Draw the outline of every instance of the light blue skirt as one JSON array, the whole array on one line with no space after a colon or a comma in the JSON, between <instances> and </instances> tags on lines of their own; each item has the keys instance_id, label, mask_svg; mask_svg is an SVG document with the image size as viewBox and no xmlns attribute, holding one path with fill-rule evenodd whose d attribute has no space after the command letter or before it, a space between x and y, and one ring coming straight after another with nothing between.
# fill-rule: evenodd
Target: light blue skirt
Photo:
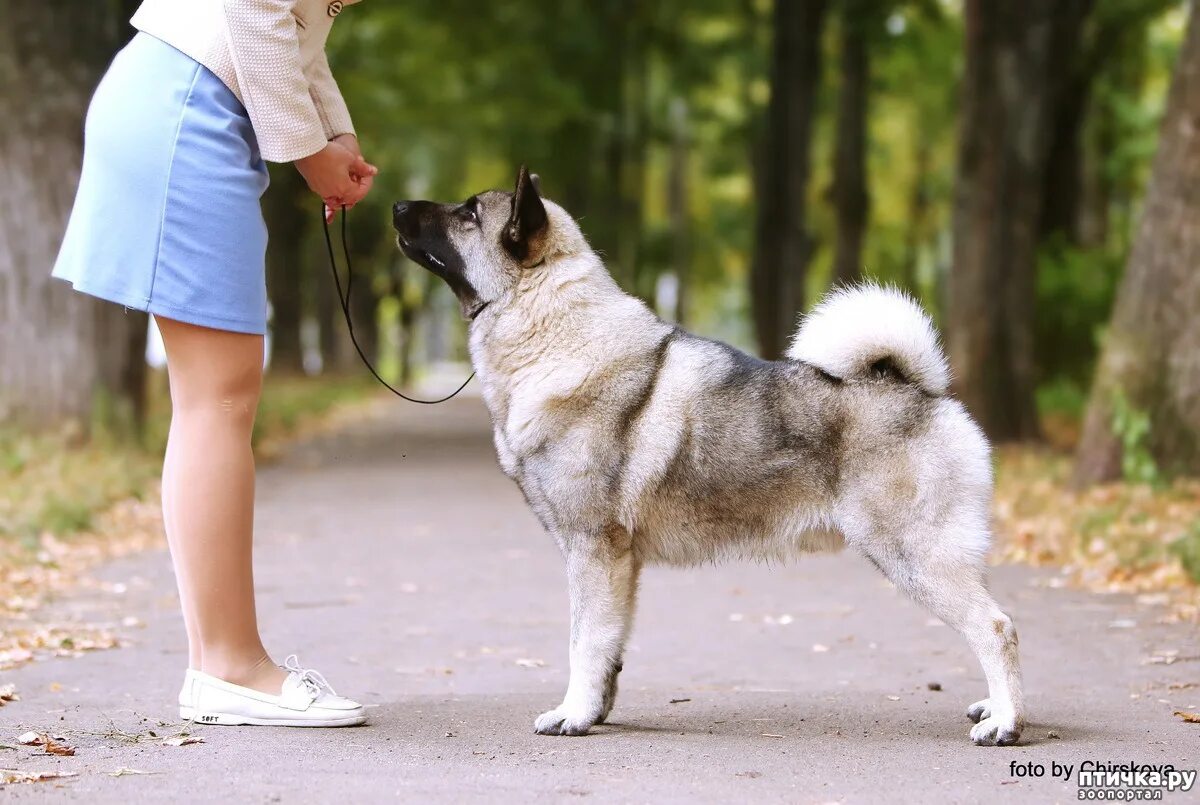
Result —
<instances>
[{"instance_id":1,"label":"light blue skirt","mask_svg":"<svg viewBox=\"0 0 1200 805\"><path fill-rule=\"evenodd\" d=\"M253 334L265 334L267 313L265 278L266 228L259 203L269 180L247 112L231 91L211 72L191 58L149 35L139 33L115 58L92 98L86 121L84 158L77 195L53 274L72 283L75 289L125 306L194 325Z\"/></svg>"}]
</instances>

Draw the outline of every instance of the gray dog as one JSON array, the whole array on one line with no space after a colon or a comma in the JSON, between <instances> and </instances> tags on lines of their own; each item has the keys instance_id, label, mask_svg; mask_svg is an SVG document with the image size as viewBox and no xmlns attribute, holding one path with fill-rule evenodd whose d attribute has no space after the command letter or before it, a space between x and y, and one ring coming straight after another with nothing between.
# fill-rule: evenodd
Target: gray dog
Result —
<instances>
[{"instance_id":1,"label":"gray dog","mask_svg":"<svg viewBox=\"0 0 1200 805\"><path fill-rule=\"evenodd\" d=\"M399 246L407 256L448 282L470 323L470 352L491 417L500 466L516 483L565 556L571 605L570 681L562 704L535 719L539 734L582 735L609 716L633 615L640 568L647 562L686 566L731 557L776 558L851 545L877 566L889 579L965 637L982 663L990 695L967 710L976 744L1013 744L1025 726L1016 633L1011 620L997 605L984 582L992 483L988 443L959 402L947 396L949 369L930 320L914 302L897 291L870 285L834 292L803 320L786 360L768 363L668 324L618 287L567 211L539 195L536 181L522 167L514 192L488 191L460 203L398 202L393 211Z\"/></svg>"}]
</instances>

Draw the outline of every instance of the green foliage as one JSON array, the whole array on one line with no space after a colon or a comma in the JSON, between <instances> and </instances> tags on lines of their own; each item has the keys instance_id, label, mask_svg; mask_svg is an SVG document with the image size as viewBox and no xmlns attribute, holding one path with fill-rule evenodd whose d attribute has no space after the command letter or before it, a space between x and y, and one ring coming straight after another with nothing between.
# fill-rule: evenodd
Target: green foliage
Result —
<instances>
[{"instance_id":1,"label":"green foliage","mask_svg":"<svg viewBox=\"0 0 1200 805\"><path fill-rule=\"evenodd\" d=\"M1148 413L1133 406L1124 393L1118 390L1112 397L1112 428L1122 447L1122 476L1126 482L1135 483L1158 484L1161 480L1160 473L1148 445L1151 429L1151 421Z\"/></svg>"},{"instance_id":2,"label":"green foliage","mask_svg":"<svg viewBox=\"0 0 1200 805\"><path fill-rule=\"evenodd\" d=\"M1192 580L1200 585L1200 521L1196 521L1185 534L1170 544L1169 551L1180 560L1181 564Z\"/></svg>"},{"instance_id":3,"label":"green foliage","mask_svg":"<svg viewBox=\"0 0 1200 805\"><path fill-rule=\"evenodd\" d=\"M37 523L41 530L48 531L58 536L67 535L88 529L92 525L93 512L92 503L81 499L66 500L52 493L47 499L38 515Z\"/></svg>"},{"instance_id":4,"label":"green foliage","mask_svg":"<svg viewBox=\"0 0 1200 805\"><path fill-rule=\"evenodd\" d=\"M1058 384L1070 383L1082 389L1087 387L1098 350L1102 328L1107 324L1125 258L1124 250L1074 246L1062 233L1054 233L1040 250L1037 277L1037 300L1039 312L1035 327L1040 377L1043 383Z\"/></svg>"},{"instance_id":5,"label":"green foliage","mask_svg":"<svg viewBox=\"0 0 1200 805\"><path fill-rule=\"evenodd\" d=\"M1088 390L1086 386L1069 378L1063 377L1056 377L1040 385L1037 390L1037 409L1040 416L1044 419L1048 417L1061 417L1069 421L1077 421L1081 419L1086 407Z\"/></svg>"},{"instance_id":6,"label":"green foliage","mask_svg":"<svg viewBox=\"0 0 1200 805\"><path fill-rule=\"evenodd\" d=\"M754 237L754 152L769 92L771 0L664 0L652 4L624 0L513 0L500 4L459 0L414 0L357 6L332 31L330 59L351 108L367 156L381 166L375 193L352 217L387 222L387 208L395 198L460 199L485 187L507 187L521 161L541 174L547 194L571 210L626 289L651 297L658 274L679 270L671 246L677 220L668 208L673 149L681 139L686 149L689 326L748 346L746 282ZM1037 289L1039 380L1085 388L1094 362L1098 331L1107 319L1155 146L1165 90L1182 31L1182 0L1097 0L1083 67L1095 73L1082 131L1086 230L1045 243ZM868 180L871 204L862 260L868 275L908 287L940 318L950 254L964 34L961 3L950 0L888 0L878 4L869 24ZM833 112L839 87L837 3L831 5L813 149L809 228L816 246L807 295L814 300L828 286L835 221L828 201L834 140ZM374 258L356 261L391 278L399 266L386 226L353 237ZM686 109L682 138L671 110Z\"/></svg>"},{"instance_id":7,"label":"green foliage","mask_svg":"<svg viewBox=\"0 0 1200 805\"><path fill-rule=\"evenodd\" d=\"M361 401L377 390L372 379L366 376L353 379L331 378L316 380L307 378L274 380L264 391L256 417L251 442L257 447L270 440L279 440L293 435L307 422L320 418L339 406Z\"/></svg>"}]
</instances>

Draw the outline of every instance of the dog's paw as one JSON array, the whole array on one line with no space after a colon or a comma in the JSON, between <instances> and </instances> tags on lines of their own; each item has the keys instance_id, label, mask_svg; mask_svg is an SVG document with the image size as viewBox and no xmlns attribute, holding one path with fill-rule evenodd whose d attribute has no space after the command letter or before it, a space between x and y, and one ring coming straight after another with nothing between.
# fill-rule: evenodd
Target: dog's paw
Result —
<instances>
[{"instance_id":1,"label":"dog's paw","mask_svg":"<svg viewBox=\"0 0 1200 805\"><path fill-rule=\"evenodd\" d=\"M973 703L967 710L967 717L974 723L978 724L979 722L989 718L991 714L991 706L990 699L986 699Z\"/></svg>"},{"instance_id":2,"label":"dog's paw","mask_svg":"<svg viewBox=\"0 0 1200 805\"><path fill-rule=\"evenodd\" d=\"M614 706L618 688L618 675L622 669L619 663L609 675L606 680L605 689L602 701L600 712L596 720L596 724L602 724L606 722Z\"/></svg>"},{"instance_id":3,"label":"dog's paw","mask_svg":"<svg viewBox=\"0 0 1200 805\"><path fill-rule=\"evenodd\" d=\"M974 744L982 746L1006 746L1016 744L1022 732L1023 724L1021 720L1012 715L999 714L993 715L988 714L972 727L970 737Z\"/></svg>"},{"instance_id":4,"label":"dog's paw","mask_svg":"<svg viewBox=\"0 0 1200 805\"><path fill-rule=\"evenodd\" d=\"M535 733L545 735L580 736L587 734L590 728L599 722L599 714L577 714L561 706L539 716L535 721Z\"/></svg>"}]
</instances>

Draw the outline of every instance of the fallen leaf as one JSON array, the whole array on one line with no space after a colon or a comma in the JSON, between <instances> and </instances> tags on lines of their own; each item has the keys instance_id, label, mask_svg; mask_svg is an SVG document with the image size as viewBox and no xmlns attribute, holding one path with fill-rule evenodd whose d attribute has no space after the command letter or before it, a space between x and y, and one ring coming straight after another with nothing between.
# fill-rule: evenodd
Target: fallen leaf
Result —
<instances>
[{"instance_id":1,"label":"fallen leaf","mask_svg":"<svg viewBox=\"0 0 1200 805\"><path fill-rule=\"evenodd\" d=\"M109 776L116 777L139 775L148 775L155 774L158 772L153 772L134 769L126 767L122 767L108 773Z\"/></svg>"},{"instance_id":2,"label":"fallen leaf","mask_svg":"<svg viewBox=\"0 0 1200 805\"><path fill-rule=\"evenodd\" d=\"M1056 731L1051 730L1047 732L1046 739L1061 739L1060 734Z\"/></svg>"},{"instance_id":3,"label":"fallen leaf","mask_svg":"<svg viewBox=\"0 0 1200 805\"><path fill-rule=\"evenodd\" d=\"M515 660L515 664L520 667L529 668L537 668L544 667L546 664L544 660L535 658L519 658Z\"/></svg>"},{"instance_id":4,"label":"fallen leaf","mask_svg":"<svg viewBox=\"0 0 1200 805\"><path fill-rule=\"evenodd\" d=\"M3 706L9 702L19 701L20 697L16 692L16 688L14 684L8 684L0 686L0 706Z\"/></svg>"},{"instance_id":5,"label":"fallen leaf","mask_svg":"<svg viewBox=\"0 0 1200 805\"><path fill-rule=\"evenodd\" d=\"M42 736L43 740L41 744L43 748L43 753L48 755L65 756L75 756L75 748L65 743L61 743L47 736Z\"/></svg>"},{"instance_id":6,"label":"fallen leaf","mask_svg":"<svg viewBox=\"0 0 1200 805\"><path fill-rule=\"evenodd\" d=\"M692 700L689 698L677 698L675 699L671 699L669 703L671 704L675 704L689 702Z\"/></svg>"},{"instance_id":7,"label":"fallen leaf","mask_svg":"<svg viewBox=\"0 0 1200 805\"><path fill-rule=\"evenodd\" d=\"M70 778L78 776L76 772L61 772L57 771L41 772L32 772L8 769L0 769L0 785L4 785L16 783L31 783L64 778Z\"/></svg>"},{"instance_id":8,"label":"fallen leaf","mask_svg":"<svg viewBox=\"0 0 1200 805\"><path fill-rule=\"evenodd\" d=\"M943 689L941 683L936 681L929 681L926 686L928 690L933 691L940 691Z\"/></svg>"},{"instance_id":9,"label":"fallen leaf","mask_svg":"<svg viewBox=\"0 0 1200 805\"><path fill-rule=\"evenodd\" d=\"M781 734L761 733L762 737L777 738L783 739L785 736Z\"/></svg>"},{"instance_id":10,"label":"fallen leaf","mask_svg":"<svg viewBox=\"0 0 1200 805\"><path fill-rule=\"evenodd\" d=\"M201 736L189 735L180 735L164 739L161 744L165 746L172 746L179 747L193 744L204 743L205 739Z\"/></svg>"},{"instance_id":11,"label":"fallen leaf","mask_svg":"<svg viewBox=\"0 0 1200 805\"><path fill-rule=\"evenodd\" d=\"M1184 711L1175 711L1173 715L1180 717L1185 723L1200 723L1200 713Z\"/></svg>"},{"instance_id":12,"label":"fallen leaf","mask_svg":"<svg viewBox=\"0 0 1200 805\"><path fill-rule=\"evenodd\" d=\"M17 739L19 743L28 746L41 746L43 750L42 754L64 756L71 756L75 755L75 749L67 744L62 736L51 736L47 734L30 731L23 734Z\"/></svg>"},{"instance_id":13,"label":"fallen leaf","mask_svg":"<svg viewBox=\"0 0 1200 805\"><path fill-rule=\"evenodd\" d=\"M888 695L886 698L891 701L899 701L901 697L894 695Z\"/></svg>"}]
</instances>

